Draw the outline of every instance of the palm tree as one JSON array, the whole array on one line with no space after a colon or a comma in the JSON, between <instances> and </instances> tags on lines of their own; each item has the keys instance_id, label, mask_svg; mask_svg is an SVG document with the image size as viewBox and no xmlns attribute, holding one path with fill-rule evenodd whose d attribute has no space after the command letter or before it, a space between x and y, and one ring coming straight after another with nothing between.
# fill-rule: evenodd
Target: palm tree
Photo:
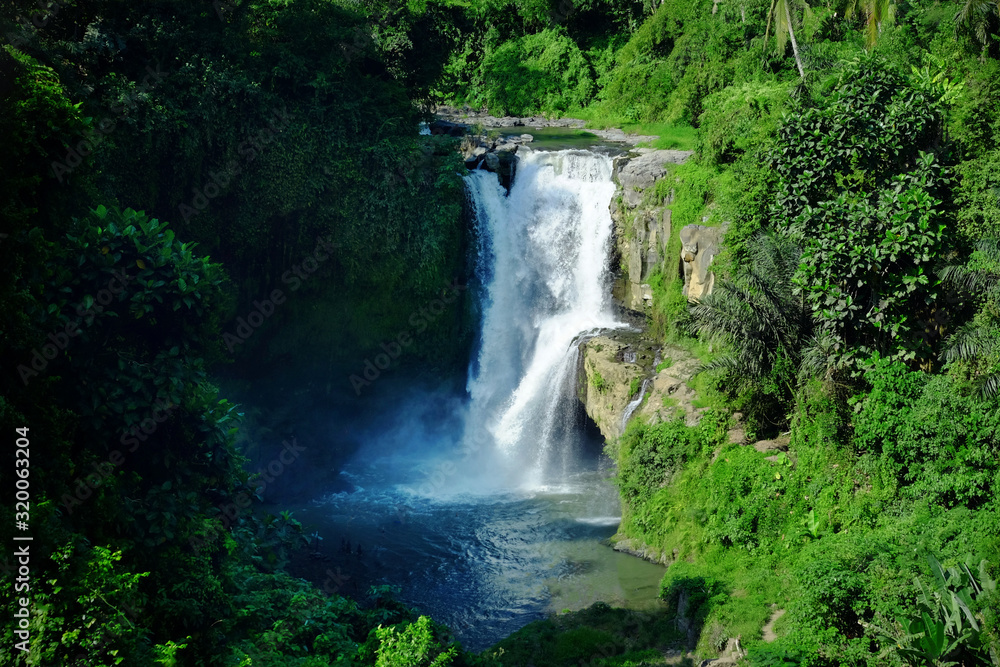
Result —
<instances>
[{"instance_id":1,"label":"palm tree","mask_svg":"<svg viewBox=\"0 0 1000 667\"><path fill-rule=\"evenodd\" d=\"M847 0L845 11L845 17L850 18L859 11L864 13L866 20L866 47L869 51L874 45L885 23L891 23L895 20L896 4L891 0Z\"/></svg>"},{"instance_id":2,"label":"palm tree","mask_svg":"<svg viewBox=\"0 0 1000 667\"><path fill-rule=\"evenodd\" d=\"M769 10L765 35L765 45L769 39L771 23L773 18L778 51L783 53L786 45L786 39L790 38L794 56L800 76L804 78L804 71L797 44L789 4L796 0L773 0Z\"/></svg>"},{"instance_id":3,"label":"palm tree","mask_svg":"<svg viewBox=\"0 0 1000 667\"><path fill-rule=\"evenodd\" d=\"M985 305L974 320L961 327L949 337L942 355L945 361L966 361L974 364L979 363L986 366L979 379L979 392L985 398L993 398L1000 395L1000 373L996 370L1000 362L1000 239L983 239L978 242L972 260L966 264L946 266L940 273L942 281L982 299Z\"/></svg>"},{"instance_id":4,"label":"palm tree","mask_svg":"<svg viewBox=\"0 0 1000 667\"><path fill-rule=\"evenodd\" d=\"M988 43L988 36L991 20L991 15L995 13L1000 18L1000 0L963 0L961 8L956 16L956 26L963 25L968 28L984 46Z\"/></svg>"},{"instance_id":5,"label":"palm tree","mask_svg":"<svg viewBox=\"0 0 1000 667\"><path fill-rule=\"evenodd\" d=\"M699 368L698 372L724 368L738 383L747 383L770 376L778 363L785 359L797 368L801 358L801 347L811 334L812 320L802 296L795 294L792 278L799 264L801 249L786 237L771 233L758 233L748 244L749 258L747 272L737 280L719 285L709 294L690 306L690 312L695 322L694 330L712 339L721 339L729 343L732 351Z\"/></svg>"}]
</instances>

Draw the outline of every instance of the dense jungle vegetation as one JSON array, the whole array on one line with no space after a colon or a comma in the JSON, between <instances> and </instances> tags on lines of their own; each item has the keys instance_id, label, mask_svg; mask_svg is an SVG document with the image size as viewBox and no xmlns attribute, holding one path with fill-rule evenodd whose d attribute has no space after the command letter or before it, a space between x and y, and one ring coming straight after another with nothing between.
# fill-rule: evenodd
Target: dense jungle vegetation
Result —
<instances>
[{"instance_id":1,"label":"dense jungle vegetation","mask_svg":"<svg viewBox=\"0 0 1000 667\"><path fill-rule=\"evenodd\" d=\"M0 186L1 424L6 438L31 440L28 465L7 445L0 522L15 526L15 477L30 481L31 593L16 587L17 559L6 553L0 595L12 618L20 595L30 595L30 651L22 652L10 621L0 634L12 665L663 665L664 641L712 655L739 636L753 665L998 664L1000 436L1000 5L982 0L931 2L752 0L632 2L609 0L244 0L123 2L58 0L0 6ZM655 196L672 201L674 225L730 222L720 288L690 309L672 271L656 278L651 326L665 338L707 351L700 381L718 408L697 427L634 424L611 448L626 509L621 531L673 555L662 589L668 612L656 619L602 606L530 626L481 656L464 652L444 627L396 603L385 589L355 601L285 574L289 552L304 541L295 518L256 511L258 481L245 470L240 408L219 392L219 377L244 380L296 366L314 372L311 390L351 395L346 369L406 325L413 308L462 278L466 252L461 161L453 139L417 134L433 104L482 106L497 114L568 116L660 134L660 146L694 148L695 158L673 170ZM461 364L470 334L462 308L430 323L402 363ZM753 448L726 444L731 411L742 410L751 436L790 435L790 449L768 460ZM763 643L760 629L778 607L775 642Z\"/></svg>"}]
</instances>

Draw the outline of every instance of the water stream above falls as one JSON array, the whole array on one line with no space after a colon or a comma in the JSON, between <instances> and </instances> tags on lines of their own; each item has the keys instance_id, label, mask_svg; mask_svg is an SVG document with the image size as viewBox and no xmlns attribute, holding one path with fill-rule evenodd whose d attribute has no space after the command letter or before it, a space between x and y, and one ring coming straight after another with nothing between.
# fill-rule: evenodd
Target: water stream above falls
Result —
<instances>
[{"instance_id":1,"label":"water stream above falls","mask_svg":"<svg viewBox=\"0 0 1000 667\"><path fill-rule=\"evenodd\" d=\"M483 326L464 392L411 392L366 429L364 446L342 475L352 491L333 494L294 511L299 519L323 536L321 566L340 592L357 595L378 584L400 585L402 600L452 627L467 648L482 649L548 612L584 608L597 601L636 608L654 607L662 568L616 552L600 543L616 531L621 509L598 433L587 425L575 394L579 340L599 330L621 326L612 309L607 268L612 225L607 207L614 192L610 158L584 149L549 152L525 151L508 197L493 174L478 171L467 178L478 244L474 290Z\"/></svg>"}]
</instances>

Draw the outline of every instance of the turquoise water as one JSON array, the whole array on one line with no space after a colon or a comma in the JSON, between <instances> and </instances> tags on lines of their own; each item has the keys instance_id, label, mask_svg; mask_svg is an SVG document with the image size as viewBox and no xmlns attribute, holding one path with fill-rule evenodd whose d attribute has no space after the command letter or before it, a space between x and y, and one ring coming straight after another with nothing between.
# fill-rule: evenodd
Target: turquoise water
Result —
<instances>
[{"instance_id":1,"label":"turquoise water","mask_svg":"<svg viewBox=\"0 0 1000 667\"><path fill-rule=\"evenodd\" d=\"M324 538L319 549L329 559L322 564L337 575L342 592L351 595L364 594L371 585L399 585L401 600L451 627L465 647L480 651L532 621L563 610L581 610L597 601L637 609L655 609L661 604L656 597L665 568L612 550L602 542L614 534L618 523L618 496L608 478L608 460L599 458L558 486L527 493L509 492L485 496L459 496L438 500L417 495L407 483L385 483L409 467L387 459L343 473L356 490L337 494L293 510L297 518Z\"/></svg>"}]
</instances>

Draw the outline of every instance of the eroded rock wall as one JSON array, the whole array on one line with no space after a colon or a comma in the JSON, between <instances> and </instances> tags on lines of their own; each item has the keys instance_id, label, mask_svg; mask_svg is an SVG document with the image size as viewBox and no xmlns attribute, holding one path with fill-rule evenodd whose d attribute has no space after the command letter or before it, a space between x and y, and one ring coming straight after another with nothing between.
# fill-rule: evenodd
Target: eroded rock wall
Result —
<instances>
[{"instance_id":1,"label":"eroded rock wall","mask_svg":"<svg viewBox=\"0 0 1000 667\"><path fill-rule=\"evenodd\" d=\"M681 164L691 156L689 151L638 149L615 159L613 175L620 196L616 196L611 206L611 213L615 226L615 255L618 259L619 275L615 288L615 295L627 309L642 313L652 304L652 292L648 279L655 273L670 270L666 265L671 236L674 232L671 220L672 212L670 208L672 197L668 195L663 204L657 204L651 195L658 181L666 177L668 164Z\"/></svg>"},{"instance_id":2,"label":"eroded rock wall","mask_svg":"<svg viewBox=\"0 0 1000 667\"><path fill-rule=\"evenodd\" d=\"M659 273L684 277L684 294L693 300L711 292L714 282L711 264L720 251L726 228L690 224L679 230L673 223L673 190L660 182L669 177L669 165L683 164L692 154L687 151L639 149L615 160L613 172L618 191L610 207L614 226L614 252L618 274L614 294L624 307L644 315L652 304L651 277ZM646 392L630 418L651 423L681 417L692 426L700 419L701 410L694 407L695 393L687 385L698 363L689 353L651 339L643 332L613 331L583 343L579 394L588 415L592 418L608 442L617 439L623 431L623 418L631 401L639 397L637 390L646 381ZM659 183L660 196L652 196Z\"/></svg>"},{"instance_id":3,"label":"eroded rock wall","mask_svg":"<svg viewBox=\"0 0 1000 667\"><path fill-rule=\"evenodd\" d=\"M595 337L581 344L582 372L578 380L578 390L587 413L599 428L606 441L613 441L621 435L622 417L635 391L636 387L648 373L647 367L652 359L648 350L641 358L636 345L639 341L629 342L612 332L608 335Z\"/></svg>"},{"instance_id":4,"label":"eroded rock wall","mask_svg":"<svg viewBox=\"0 0 1000 667\"><path fill-rule=\"evenodd\" d=\"M681 260L683 264L684 278L683 294L692 300L697 300L712 292L715 280L714 275L710 268L714 259L722 249L722 241L729 224L725 223L717 228L694 224L685 226L680 230L681 252Z\"/></svg>"}]
</instances>

